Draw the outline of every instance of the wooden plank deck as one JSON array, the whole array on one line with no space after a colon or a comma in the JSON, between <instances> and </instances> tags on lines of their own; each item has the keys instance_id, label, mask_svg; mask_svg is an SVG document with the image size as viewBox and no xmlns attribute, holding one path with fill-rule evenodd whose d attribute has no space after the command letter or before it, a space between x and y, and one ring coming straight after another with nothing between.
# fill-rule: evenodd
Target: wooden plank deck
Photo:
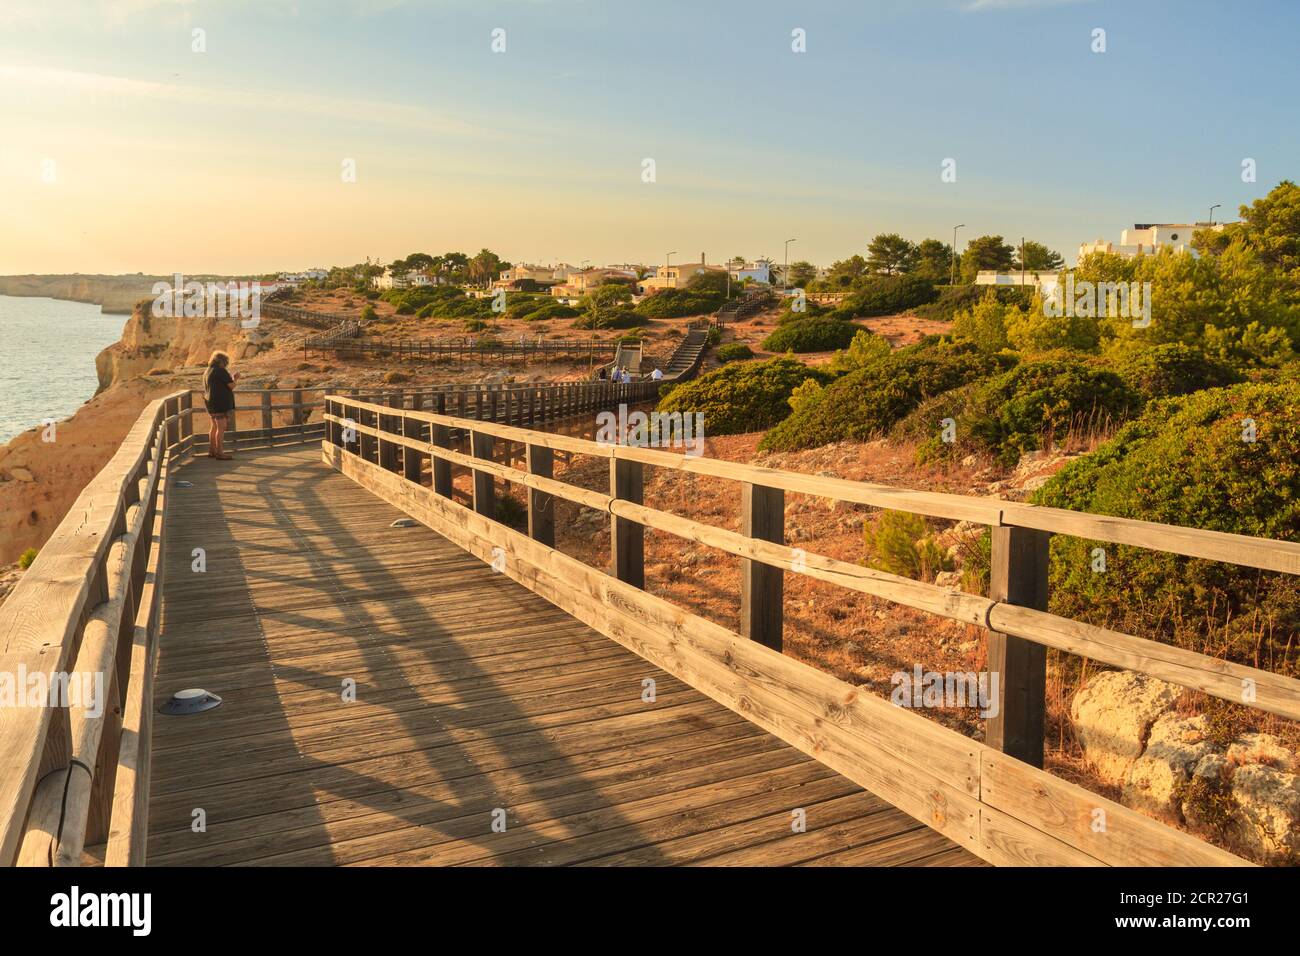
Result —
<instances>
[{"instance_id":1,"label":"wooden plank deck","mask_svg":"<svg viewBox=\"0 0 1300 956\"><path fill-rule=\"evenodd\" d=\"M155 718L147 861L152 865L299 864L406 865L669 865L983 865L978 859L927 827L572 618L424 527L391 528L401 513L322 464L318 444L241 455L230 463L201 458L178 475L194 485L169 492L164 614L155 707L176 689L203 686L225 700L205 715ZM792 833L793 810L806 811L807 832ZM642 681L656 681L656 702L642 701ZM196 547L205 550L206 572L191 570ZM355 681L356 702L342 700L347 680ZM504 810L505 832L492 829L496 810ZM190 825L200 809L207 820L203 833Z\"/></svg>"}]
</instances>

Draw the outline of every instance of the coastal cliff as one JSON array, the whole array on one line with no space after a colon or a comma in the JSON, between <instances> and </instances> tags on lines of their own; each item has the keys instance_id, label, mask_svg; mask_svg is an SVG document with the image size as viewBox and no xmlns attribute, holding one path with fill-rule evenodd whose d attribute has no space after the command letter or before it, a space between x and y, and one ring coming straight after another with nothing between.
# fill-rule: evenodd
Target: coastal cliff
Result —
<instances>
[{"instance_id":1,"label":"coastal cliff","mask_svg":"<svg viewBox=\"0 0 1300 956\"><path fill-rule=\"evenodd\" d=\"M153 284L158 281L169 281L168 277L145 276L141 275L22 275L0 276L0 295L24 297L44 297L100 305L102 312L110 314L129 314L137 302L145 298L152 298Z\"/></svg>"},{"instance_id":2,"label":"coastal cliff","mask_svg":"<svg viewBox=\"0 0 1300 956\"><path fill-rule=\"evenodd\" d=\"M124 327L121 339L101 352L95 359L100 393L114 384L159 370L206 364L212 351L219 349L227 351L235 361L258 354L262 337L257 330L243 330L237 319L222 318L162 317L151 314L148 301L137 305Z\"/></svg>"}]
</instances>

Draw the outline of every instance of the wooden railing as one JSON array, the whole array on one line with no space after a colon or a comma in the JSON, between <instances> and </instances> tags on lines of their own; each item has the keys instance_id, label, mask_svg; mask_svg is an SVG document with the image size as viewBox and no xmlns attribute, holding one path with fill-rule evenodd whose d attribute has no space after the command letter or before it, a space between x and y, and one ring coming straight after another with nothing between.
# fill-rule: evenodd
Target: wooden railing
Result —
<instances>
[{"instance_id":1,"label":"wooden railing","mask_svg":"<svg viewBox=\"0 0 1300 956\"><path fill-rule=\"evenodd\" d=\"M1300 717L1300 681L1047 613L1046 580L1050 534L1065 534L1300 575L1300 544L1020 504L799 474L627 445L606 444L426 411L396 409L335 394L326 397L328 432L322 451L326 463L583 621L997 865L1242 865L1244 860L1041 770L1046 648L1056 648L1290 718ZM1000 675L997 716L987 722L985 743L975 741L782 654L784 573L796 573L983 628L988 634L989 668ZM992 582L988 597L962 593L789 547L784 542L784 498L786 491L984 525L992 529ZM716 548L743 559L740 622L733 632L644 591L643 535L646 527ZM740 533L643 505L645 465L736 481L743 491ZM554 498L610 513L611 569L604 574L554 549ZM557 450L609 460L610 492L577 488L552 477L552 455ZM494 520L496 479L527 487L528 532L518 532ZM473 502L467 507L452 499L452 466L470 469ZM526 470L497 461L497 441L523 448ZM467 450L454 448L453 431L465 433Z\"/></svg>"},{"instance_id":2,"label":"wooden railing","mask_svg":"<svg viewBox=\"0 0 1300 956\"><path fill-rule=\"evenodd\" d=\"M583 381L518 384L441 384L415 387L349 388L342 393L393 407L445 410L461 417L523 425L544 425L626 403L637 404L655 399L661 382L634 382L621 390L611 382ZM236 412L230 417L224 445L233 450L258 448L318 439L325 434L325 421L318 412L324 408L324 395L335 387L328 386L312 388L278 389L236 389ZM196 392L191 399L199 419L194 438L196 448L207 449L208 419L200 393Z\"/></svg>"},{"instance_id":3,"label":"wooden railing","mask_svg":"<svg viewBox=\"0 0 1300 956\"><path fill-rule=\"evenodd\" d=\"M88 484L0 609L0 670L23 689L65 686L67 690L57 702L46 692L0 708L0 864L77 865L86 846L106 843L104 858L110 865L142 862L147 808L152 669L160 608L165 500L168 477L190 448L190 392L177 392L149 404L106 467Z\"/></svg>"},{"instance_id":4,"label":"wooden railing","mask_svg":"<svg viewBox=\"0 0 1300 956\"><path fill-rule=\"evenodd\" d=\"M431 359L441 357L474 358L536 357L575 356L590 357L614 354L619 346L617 340L528 338L522 341L472 336L424 340L359 338L354 336L307 337L300 342L304 352L315 350L361 355L380 355L403 359Z\"/></svg>"}]
</instances>

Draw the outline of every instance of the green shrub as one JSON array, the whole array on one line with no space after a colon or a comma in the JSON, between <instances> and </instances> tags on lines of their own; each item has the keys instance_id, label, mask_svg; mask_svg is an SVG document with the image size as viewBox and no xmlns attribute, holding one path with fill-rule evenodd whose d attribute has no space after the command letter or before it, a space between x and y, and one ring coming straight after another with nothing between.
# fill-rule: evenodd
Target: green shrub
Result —
<instances>
[{"instance_id":1,"label":"green shrub","mask_svg":"<svg viewBox=\"0 0 1300 956\"><path fill-rule=\"evenodd\" d=\"M28 548L20 555L18 563L21 569L25 570L29 568L37 556L39 551L35 548Z\"/></svg>"},{"instance_id":2,"label":"green shrub","mask_svg":"<svg viewBox=\"0 0 1300 956\"><path fill-rule=\"evenodd\" d=\"M822 305L816 302L805 299L801 310L796 311L795 307L798 301L795 297L782 298L776 324L781 325L793 321L829 316L832 311L831 307Z\"/></svg>"},{"instance_id":3,"label":"green shrub","mask_svg":"<svg viewBox=\"0 0 1300 956\"><path fill-rule=\"evenodd\" d=\"M998 359L969 346L930 340L891 353L858 370L842 376L826 388L817 400L807 403L764 437L759 447L765 450L788 451L815 447L847 439L866 440L883 434L925 399L1002 369Z\"/></svg>"},{"instance_id":4,"label":"green shrub","mask_svg":"<svg viewBox=\"0 0 1300 956\"><path fill-rule=\"evenodd\" d=\"M491 318L491 300L466 297L462 289L452 286L440 286L386 291L380 297L395 306L401 314L409 314L412 310L418 317L444 319Z\"/></svg>"},{"instance_id":5,"label":"green shrub","mask_svg":"<svg viewBox=\"0 0 1300 956\"><path fill-rule=\"evenodd\" d=\"M962 454L972 448L990 453L1006 466L1014 465L1024 452L1052 446L1073 431L1095 433L1117 424L1140 408L1143 400L1119 376L1095 363L1066 353L1026 361L959 397L965 404L960 410L949 407L949 417L955 418L957 442L944 444L937 429L917 454L922 461Z\"/></svg>"},{"instance_id":6,"label":"green shrub","mask_svg":"<svg viewBox=\"0 0 1300 956\"><path fill-rule=\"evenodd\" d=\"M827 367L836 374L843 374L866 366L892 353L892 346L887 338L877 335L868 329L859 328L846 350L837 352Z\"/></svg>"},{"instance_id":7,"label":"green shrub","mask_svg":"<svg viewBox=\"0 0 1300 956\"><path fill-rule=\"evenodd\" d=\"M765 350L776 352L792 351L797 353L818 352L844 348L850 344L860 328L850 323L828 318L813 318L793 321L780 325L763 341L762 346Z\"/></svg>"},{"instance_id":8,"label":"green shrub","mask_svg":"<svg viewBox=\"0 0 1300 956\"><path fill-rule=\"evenodd\" d=\"M573 323L573 328L587 330L614 329L635 328L640 326L644 316L629 306L619 305L617 306L597 307L579 316Z\"/></svg>"},{"instance_id":9,"label":"green shrub","mask_svg":"<svg viewBox=\"0 0 1300 956\"><path fill-rule=\"evenodd\" d=\"M581 314L579 309L554 301L552 303L538 307L522 316L523 320L531 322L573 318Z\"/></svg>"},{"instance_id":10,"label":"green shrub","mask_svg":"<svg viewBox=\"0 0 1300 956\"><path fill-rule=\"evenodd\" d=\"M1242 380L1242 376L1226 363L1206 355L1202 350L1180 343L1168 343L1130 352L1121 357L1116 367L1117 374L1132 388L1148 398L1160 398L1186 394L1203 389L1216 388L1238 383Z\"/></svg>"},{"instance_id":11,"label":"green shrub","mask_svg":"<svg viewBox=\"0 0 1300 956\"><path fill-rule=\"evenodd\" d=\"M642 316L650 318L668 318L708 314L716 311L726 300L726 289L727 277L725 273L705 273L692 277L684 288L658 290L642 299L635 308Z\"/></svg>"},{"instance_id":12,"label":"green shrub","mask_svg":"<svg viewBox=\"0 0 1300 956\"><path fill-rule=\"evenodd\" d=\"M1079 316L1054 317L1045 313L1041 307L1041 302L1036 302L1029 310L1012 309L1007 318L1007 335L1011 348L1027 353L1068 349L1085 352L1096 352L1100 343L1102 332L1101 324L1095 317Z\"/></svg>"},{"instance_id":13,"label":"green shrub","mask_svg":"<svg viewBox=\"0 0 1300 956\"><path fill-rule=\"evenodd\" d=\"M751 359L755 356L752 350L746 343L733 342L719 347L716 352L716 356L721 363L732 361Z\"/></svg>"},{"instance_id":14,"label":"green shrub","mask_svg":"<svg viewBox=\"0 0 1300 956\"><path fill-rule=\"evenodd\" d=\"M910 311L918 317L943 321L954 321L958 313L972 310L979 303L987 298L1004 305L1016 305L1027 309L1032 301L1033 289L1026 287L995 287L968 285L937 286L937 297L934 301L918 306Z\"/></svg>"},{"instance_id":15,"label":"green shrub","mask_svg":"<svg viewBox=\"0 0 1300 956\"><path fill-rule=\"evenodd\" d=\"M802 406L819 399L824 387L821 382L810 378L795 388L787 401L792 411L798 411Z\"/></svg>"},{"instance_id":16,"label":"green shrub","mask_svg":"<svg viewBox=\"0 0 1300 956\"><path fill-rule=\"evenodd\" d=\"M1032 499L1035 504L1300 543L1300 381L1246 384L1155 401L1103 446L1059 471ZM1300 629L1300 592L1291 576L1124 546L1056 535L1052 541L1051 609L1057 613L1144 636L1169 639L1180 646L1290 675L1298 673L1296 647ZM1095 572L1094 547L1104 550L1105 572ZM1247 418L1254 422L1254 441L1250 434Z\"/></svg>"},{"instance_id":17,"label":"green shrub","mask_svg":"<svg viewBox=\"0 0 1300 956\"><path fill-rule=\"evenodd\" d=\"M377 312L373 305L368 304L363 307L361 314L361 321L364 323L374 321L377 317Z\"/></svg>"},{"instance_id":18,"label":"green shrub","mask_svg":"<svg viewBox=\"0 0 1300 956\"><path fill-rule=\"evenodd\" d=\"M939 294L931 280L915 275L873 276L855 282L853 293L833 311L838 318L870 317L902 313L934 301Z\"/></svg>"},{"instance_id":19,"label":"green shrub","mask_svg":"<svg viewBox=\"0 0 1300 956\"><path fill-rule=\"evenodd\" d=\"M864 536L867 553L867 565L878 570L918 580L932 582L940 571L951 570L952 564L945 551L936 541L923 517L905 512L887 510L881 513L874 527L868 523L864 527Z\"/></svg>"},{"instance_id":20,"label":"green shrub","mask_svg":"<svg viewBox=\"0 0 1300 956\"><path fill-rule=\"evenodd\" d=\"M1008 348L1009 344L1007 336L1007 311L1016 307L1004 305L992 293L982 297L969 309L957 312L953 318L952 334L955 340L971 342L984 351L995 352Z\"/></svg>"},{"instance_id":21,"label":"green shrub","mask_svg":"<svg viewBox=\"0 0 1300 956\"><path fill-rule=\"evenodd\" d=\"M715 435L742 433L770 427L790 414L788 400L794 389L808 379L828 381L829 375L789 357L781 357L763 362L745 362L729 363L696 379L679 384L659 402L658 410L664 412L703 413L706 432Z\"/></svg>"}]
</instances>

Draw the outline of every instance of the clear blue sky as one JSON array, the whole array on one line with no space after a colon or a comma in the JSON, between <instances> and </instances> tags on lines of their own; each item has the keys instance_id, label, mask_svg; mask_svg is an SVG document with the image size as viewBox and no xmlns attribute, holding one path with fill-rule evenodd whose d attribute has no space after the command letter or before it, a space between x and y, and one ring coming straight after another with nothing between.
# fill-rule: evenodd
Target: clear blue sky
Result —
<instances>
[{"instance_id":1,"label":"clear blue sky","mask_svg":"<svg viewBox=\"0 0 1300 956\"><path fill-rule=\"evenodd\" d=\"M882 0L878 2L625 2L621 0L117 0L6 0L0 8L0 202L12 215L0 238L0 271L256 271L489 246L511 260L659 261L671 249L681 258L780 255L784 238L798 237L790 255L823 263L860 251L877 232L949 239L953 223L964 222L963 240L986 232L1039 239L1073 259L1080 240L1118 237L1133 222L1203 219L1216 201L1220 218L1298 173L1300 125L1295 122L1300 3L1191 0ZM1245 156L1258 162L1258 183L1240 181ZM956 159L957 182L940 182L940 162ZM357 160L357 182L341 182L342 159ZM506 53L491 52L491 30L506 30ZM790 51L794 28L806 30L807 53ZM641 183L641 161L656 161L657 182ZM1106 29L1106 53L1092 53L1092 30ZM206 53L191 52L194 28L206 30ZM54 160L55 181L42 181L45 160Z\"/></svg>"}]
</instances>

